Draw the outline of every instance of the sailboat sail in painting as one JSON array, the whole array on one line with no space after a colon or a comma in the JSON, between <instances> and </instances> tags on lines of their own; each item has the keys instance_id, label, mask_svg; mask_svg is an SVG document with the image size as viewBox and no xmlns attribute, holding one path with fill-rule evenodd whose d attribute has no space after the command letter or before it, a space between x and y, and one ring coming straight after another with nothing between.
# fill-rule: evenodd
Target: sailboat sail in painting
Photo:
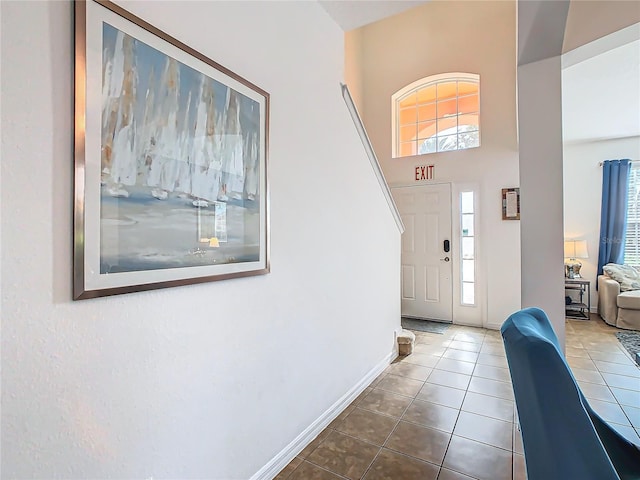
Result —
<instances>
[{"instance_id":1,"label":"sailboat sail in painting","mask_svg":"<svg viewBox=\"0 0 640 480\"><path fill-rule=\"evenodd\" d=\"M100 168L100 274L258 261L260 253L260 160L261 156L260 105L257 101L210 77L104 22L102 40L102 90Z\"/></svg>"}]
</instances>

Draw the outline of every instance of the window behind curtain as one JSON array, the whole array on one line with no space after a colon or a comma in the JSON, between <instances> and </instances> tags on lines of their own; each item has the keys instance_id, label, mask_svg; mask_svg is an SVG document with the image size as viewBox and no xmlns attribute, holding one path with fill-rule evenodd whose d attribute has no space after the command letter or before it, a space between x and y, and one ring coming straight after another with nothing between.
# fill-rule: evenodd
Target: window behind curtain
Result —
<instances>
[{"instance_id":1,"label":"window behind curtain","mask_svg":"<svg viewBox=\"0 0 640 480\"><path fill-rule=\"evenodd\" d=\"M624 263L640 268L640 163L632 163L629 179L629 187L627 213L627 229L625 245Z\"/></svg>"}]
</instances>

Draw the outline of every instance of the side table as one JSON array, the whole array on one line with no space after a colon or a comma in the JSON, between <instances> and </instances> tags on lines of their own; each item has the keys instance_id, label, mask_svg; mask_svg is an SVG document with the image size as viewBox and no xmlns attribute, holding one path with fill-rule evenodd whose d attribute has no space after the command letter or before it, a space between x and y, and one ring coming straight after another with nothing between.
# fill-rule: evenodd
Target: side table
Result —
<instances>
[{"instance_id":1,"label":"side table","mask_svg":"<svg viewBox=\"0 0 640 480\"><path fill-rule=\"evenodd\" d=\"M568 279L570 278L565 278L565 297L571 298L571 303L566 303L565 308L565 314L567 318L589 319L591 298L590 289L590 281L580 278Z\"/></svg>"}]
</instances>

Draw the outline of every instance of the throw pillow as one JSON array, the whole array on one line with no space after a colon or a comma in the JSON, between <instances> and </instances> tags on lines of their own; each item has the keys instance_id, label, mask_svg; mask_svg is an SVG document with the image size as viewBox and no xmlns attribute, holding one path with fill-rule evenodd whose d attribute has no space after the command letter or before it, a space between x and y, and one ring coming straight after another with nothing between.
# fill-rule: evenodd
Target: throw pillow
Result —
<instances>
[{"instance_id":1,"label":"throw pillow","mask_svg":"<svg viewBox=\"0 0 640 480\"><path fill-rule=\"evenodd\" d=\"M633 267L629 265L623 265L610 263L604 266L603 270L608 276L617 281L620 285L620 290L623 291L640 290L640 273Z\"/></svg>"}]
</instances>

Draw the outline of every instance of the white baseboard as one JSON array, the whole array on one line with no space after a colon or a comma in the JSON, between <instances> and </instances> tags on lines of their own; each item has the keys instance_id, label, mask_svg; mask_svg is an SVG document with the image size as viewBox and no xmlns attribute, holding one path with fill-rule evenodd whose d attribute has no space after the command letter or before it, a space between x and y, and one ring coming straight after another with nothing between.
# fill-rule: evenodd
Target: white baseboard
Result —
<instances>
[{"instance_id":1,"label":"white baseboard","mask_svg":"<svg viewBox=\"0 0 640 480\"><path fill-rule=\"evenodd\" d=\"M391 352L376 365L354 386L280 452L274 456L271 460L250 478L250 480L271 480L289 463L310 443L366 388L391 362L397 355L397 350Z\"/></svg>"},{"instance_id":2,"label":"white baseboard","mask_svg":"<svg viewBox=\"0 0 640 480\"><path fill-rule=\"evenodd\" d=\"M499 331L501 328L503 323L497 324L490 323L484 326L485 329L494 330L495 330Z\"/></svg>"}]
</instances>

